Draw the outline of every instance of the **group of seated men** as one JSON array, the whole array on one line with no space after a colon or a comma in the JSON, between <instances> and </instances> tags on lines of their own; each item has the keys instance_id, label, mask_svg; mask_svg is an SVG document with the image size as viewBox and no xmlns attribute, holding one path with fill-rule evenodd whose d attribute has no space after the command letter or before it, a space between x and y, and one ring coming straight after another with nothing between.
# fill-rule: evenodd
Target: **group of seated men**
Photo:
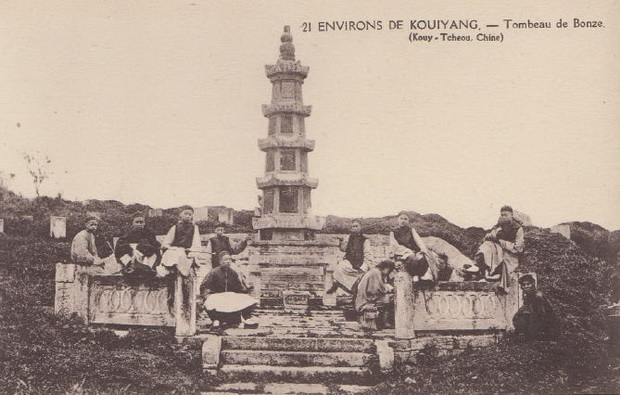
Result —
<instances>
[{"instance_id":1,"label":"group of seated men","mask_svg":"<svg viewBox=\"0 0 620 395\"><path fill-rule=\"evenodd\" d=\"M501 293L515 292L517 284L510 284L525 246L523 225L514 217L513 209L509 206L501 207L499 221L485 236L473 260L459 266L450 264L450 257L463 262L463 256L454 256L455 249L445 242L433 244L433 248L429 248L411 224L407 213L402 212L397 216L398 225L390 234L390 259L381 261L375 266L368 237L362 234L360 222L356 220L352 222L351 232L346 238L340 239L340 248L345 254L334 270L334 285L327 292L332 293L340 289L353 296L356 310L361 313L366 309L378 310L378 321L386 326L393 325L394 313L394 289L391 285L391 275L396 265L400 265L413 277L413 281L421 286L431 286L440 281L474 281L497 282L497 290ZM535 280L532 276L526 275L519 279L524 295L524 303L515 316L513 321L516 331L531 339L548 338L556 337L558 333L558 321L549 303L542 293L536 289Z\"/></svg>"},{"instance_id":2,"label":"group of seated men","mask_svg":"<svg viewBox=\"0 0 620 395\"><path fill-rule=\"evenodd\" d=\"M74 236L71 248L71 257L73 262L87 267L90 274L121 274L134 281L144 282L156 278L173 278L170 274L177 273L184 277L188 277L193 269L199 272L208 271L200 286L205 308L213 323L212 327L219 327L222 322L243 326L255 326L256 324L251 318L252 311L258 302L247 294L250 290L243 276L231 268L231 255L241 253L247 246L250 235L239 243L233 243L228 236L224 235L224 226L220 224L216 226L215 235L209 239L206 248L203 248L198 227L193 221L193 207L183 206L180 210L178 222L171 227L161 243L157 239L155 233L145 225L145 214L137 213L133 216L131 227L117 242L113 249L108 240L98 231L99 220L94 217L87 218L84 229ZM109 244L109 254L102 253L101 245ZM206 254L207 260L197 259Z\"/></svg>"},{"instance_id":3,"label":"group of seated men","mask_svg":"<svg viewBox=\"0 0 620 395\"><path fill-rule=\"evenodd\" d=\"M436 247L430 249L411 224L407 213L402 212L397 216L398 225L390 234L390 258L375 264L368 239L362 232L359 220L353 220L350 234L339 243L344 256L334 270L334 285L326 292L333 293L339 288L352 295L356 311L361 312L369 308L378 309L380 320L387 326L393 325L394 296L391 275L398 263L421 285L433 285L439 281L457 278L480 281L498 281L498 291L509 292L511 275L518 266L518 256L524 252L524 233L522 225L514 217L512 208L505 206L500 210L499 222L486 235L473 262L457 267L450 267L448 252ZM71 255L74 262L93 266L96 273L119 272L131 277L144 278L165 277L174 272L188 277L202 248L198 227L193 222L193 210L189 205L181 208L179 221L169 231L161 244L153 232L145 226L144 214L134 214L132 225L128 232L119 239L114 249L114 257L101 258L97 253L96 235L98 219L87 218L85 229L76 235L72 244ZM251 326L256 324L251 318L252 311L258 302L247 294L250 289L244 277L231 267L231 255L241 253L246 247L250 236L235 246L224 233L224 226L217 226L215 236L209 239L206 251L211 258L212 267L201 284L200 291L205 301L204 306L216 328L223 322ZM552 309L544 297L527 280L521 284L526 295L525 303L515 317L515 328L530 337L541 331L540 322L555 322ZM545 328L544 333L554 332Z\"/></svg>"}]
</instances>

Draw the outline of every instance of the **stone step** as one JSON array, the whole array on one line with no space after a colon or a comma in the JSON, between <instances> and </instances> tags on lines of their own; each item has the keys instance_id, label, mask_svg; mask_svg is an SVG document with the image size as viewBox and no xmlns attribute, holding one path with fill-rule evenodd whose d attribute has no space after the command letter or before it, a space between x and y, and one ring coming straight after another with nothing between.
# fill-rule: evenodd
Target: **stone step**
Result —
<instances>
[{"instance_id":1,"label":"stone step","mask_svg":"<svg viewBox=\"0 0 620 395\"><path fill-rule=\"evenodd\" d=\"M222 350L260 350L283 351L345 352L371 353L374 352L373 340L369 339L326 338L312 337L294 337L286 338L251 336L224 336L222 339Z\"/></svg>"},{"instance_id":2,"label":"stone step","mask_svg":"<svg viewBox=\"0 0 620 395\"><path fill-rule=\"evenodd\" d=\"M328 383L261 383L238 382L234 383L227 383L211 388L204 394L215 394L219 393L228 395L232 393L239 394L318 394L325 395L333 393L348 394L358 394L366 392L373 388L370 386L348 385L347 384L335 385Z\"/></svg>"},{"instance_id":3,"label":"stone step","mask_svg":"<svg viewBox=\"0 0 620 395\"><path fill-rule=\"evenodd\" d=\"M372 376L371 372L368 368L360 367L335 367L331 366L327 367L323 366L302 367L259 365L225 365L218 371L218 376L227 382L239 382L243 381L258 382L283 382L306 383L314 383L319 382L337 384L372 384Z\"/></svg>"},{"instance_id":4,"label":"stone step","mask_svg":"<svg viewBox=\"0 0 620 395\"><path fill-rule=\"evenodd\" d=\"M224 364L245 365L295 366L301 367L308 366L354 366L359 367L368 366L373 357L373 354L354 352L319 352L297 351L246 350L224 350L221 354L221 360Z\"/></svg>"}]
</instances>

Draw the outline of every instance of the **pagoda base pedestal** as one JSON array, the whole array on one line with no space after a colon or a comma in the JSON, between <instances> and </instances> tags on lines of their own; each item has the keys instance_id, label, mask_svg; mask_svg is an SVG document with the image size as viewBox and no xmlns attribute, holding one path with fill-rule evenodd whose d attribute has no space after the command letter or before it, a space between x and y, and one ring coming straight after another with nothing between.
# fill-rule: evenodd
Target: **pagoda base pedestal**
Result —
<instances>
[{"instance_id":1,"label":"pagoda base pedestal","mask_svg":"<svg viewBox=\"0 0 620 395\"><path fill-rule=\"evenodd\" d=\"M260 300L262 307L283 306L285 295L298 294L308 298L308 305L336 305L335 293L327 295L325 291L333 285L333 268L337 262L339 251L337 246L327 243L320 243L313 241L260 241L254 243L249 249L249 255L248 259L250 279L254 289L252 293L254 297Z\"/></svg>"}]
</instances>

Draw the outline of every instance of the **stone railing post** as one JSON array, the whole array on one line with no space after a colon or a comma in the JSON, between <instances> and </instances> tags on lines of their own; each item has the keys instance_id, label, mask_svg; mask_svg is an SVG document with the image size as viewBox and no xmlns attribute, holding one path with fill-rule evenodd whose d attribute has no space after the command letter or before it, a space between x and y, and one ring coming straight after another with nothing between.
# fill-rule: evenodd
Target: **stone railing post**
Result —
<instances>
[{"instance_id":1,"label":"stone railing post","mask_svg":"<svg viewBox=\"0 0 620 395\"><path fill-rule=\"evenodd\" d=\"M178 337L184 337L193 336L196 332L196 304L197 300L196 293L194 289L195 283L195 274L192 269L189 276L185 277L177 273L175 281L174 309L175 321L175 335Z\"/></svg>"},{"instance_id":2,"label":"stone railing post","mask_svg":"<svg viewBox=\"0 0 620 395\"><path fill-rule=\"evenodd\" d=\"M250 294L253 297L258 300L260 300L262 290L261 279L261 273L259 265L250 265L249 272L249 276L248 280L252 287Z\"/></svg>"},{"instance_id":3,"label":"stone railing post","mask_svg":"<svg viewBox=\"0 0 620 395\"><path fill-rule=\"evenodd\" d=\"M325 268L324 277L324 286L323 301L323 305L328 306L336 306L337 302L337 293L335 292L328 294L327 291L333 286L334 282L333 275L334 269L330 264Z\"/></svg>"},{"instance_id":4,"label":"stone railing post","mask_svg":"<svg viewBox=\"0 0 620 395\"><path fill-rule=\"evenodd\" d=\"M396 294L395 307L395 335L397 339L410 339L415 337L414 322L414 315L415 295L413 287L412 277L405 269L397 269L394 282Z\"/></svg>"},{"instance_id":5,"label":"stone railing post","mask_svg":"<svg viewBox=\"0 0 620 395\"><path fill-rule=\"evenodd\" d=\"M70 316L75 311L74 304L75 297L74 296L74 290L76 275L76 265L74 264L56 263L55 280L55 301L54 305L56 314L66 316Z\"/></svg>"},{"instance_id":6,"label":"stone railing post","mask_svg":"<svg viewBox=\"0 0 620 395\"><path fill-rule=\"evenodd\" d=\"M74 299L74 304L73 302L74 312L83 319L85 324L89 323L90 284L90 273L89 268L81 265L75 265Z\"/></svg>"}]
</instances>

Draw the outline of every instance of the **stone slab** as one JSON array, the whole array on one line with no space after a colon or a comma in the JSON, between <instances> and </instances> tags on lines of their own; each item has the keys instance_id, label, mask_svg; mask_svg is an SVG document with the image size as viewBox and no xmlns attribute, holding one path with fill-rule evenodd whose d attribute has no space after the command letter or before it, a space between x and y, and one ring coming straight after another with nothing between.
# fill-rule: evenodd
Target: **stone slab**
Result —
<instances>
[{"instance_id":1,"label":"stone slab","mask_svg":"<svg viewBox=\"0 0 620 395\"><path fill-rule=\"evenodd\" d=\"M355 352L333 352L285 351L259 350L223 350L221 357L222 363L227 364L254 365L253 364L277 366L342 366L359 367L366 366L372 358L372 354Z\"/></svg>"},{"instance_id":2,"label":"stone slab","mask_svg":"<svg viewBox=\"0 0 620 395\"><path fill-rule=\"evenodd\" d=\"M241 381L251 379L258 381L278 381L302 383L321 381L329 382L333 382L337 379L340 384L359 383L370 382L372 378L371 372L367 368L353 367L336 367L332 366L326 367L300 367L280 366L258 365L224 365L219 371L222 377L228 381Z\"/></svg>"},{"instance_id":3,"label":"stone slab","mask_svg":"<svg viewBox=\"0 0 620 395\"><path fill-rule=\"evenodd\" d=\"M302 384L280 383L269 383L265 385L263 391L268 394L329 394L329 390L327 386L322 384Z\"/></svg>"},{"instance_id":4,"label":"stone slab","mask_svg":"<svg viewBox=\"0 0 620 395\"><path fill-rule=\"evenodd\" d=\"M225 336L223 339L223 348L228 349L259 350L286 351L325 352L354 352L367 353L373 350L373 341L369 339L326 338L313 337L301 338L294 338L256 337L247 337Z\"/></svg>"}]
</instances>

